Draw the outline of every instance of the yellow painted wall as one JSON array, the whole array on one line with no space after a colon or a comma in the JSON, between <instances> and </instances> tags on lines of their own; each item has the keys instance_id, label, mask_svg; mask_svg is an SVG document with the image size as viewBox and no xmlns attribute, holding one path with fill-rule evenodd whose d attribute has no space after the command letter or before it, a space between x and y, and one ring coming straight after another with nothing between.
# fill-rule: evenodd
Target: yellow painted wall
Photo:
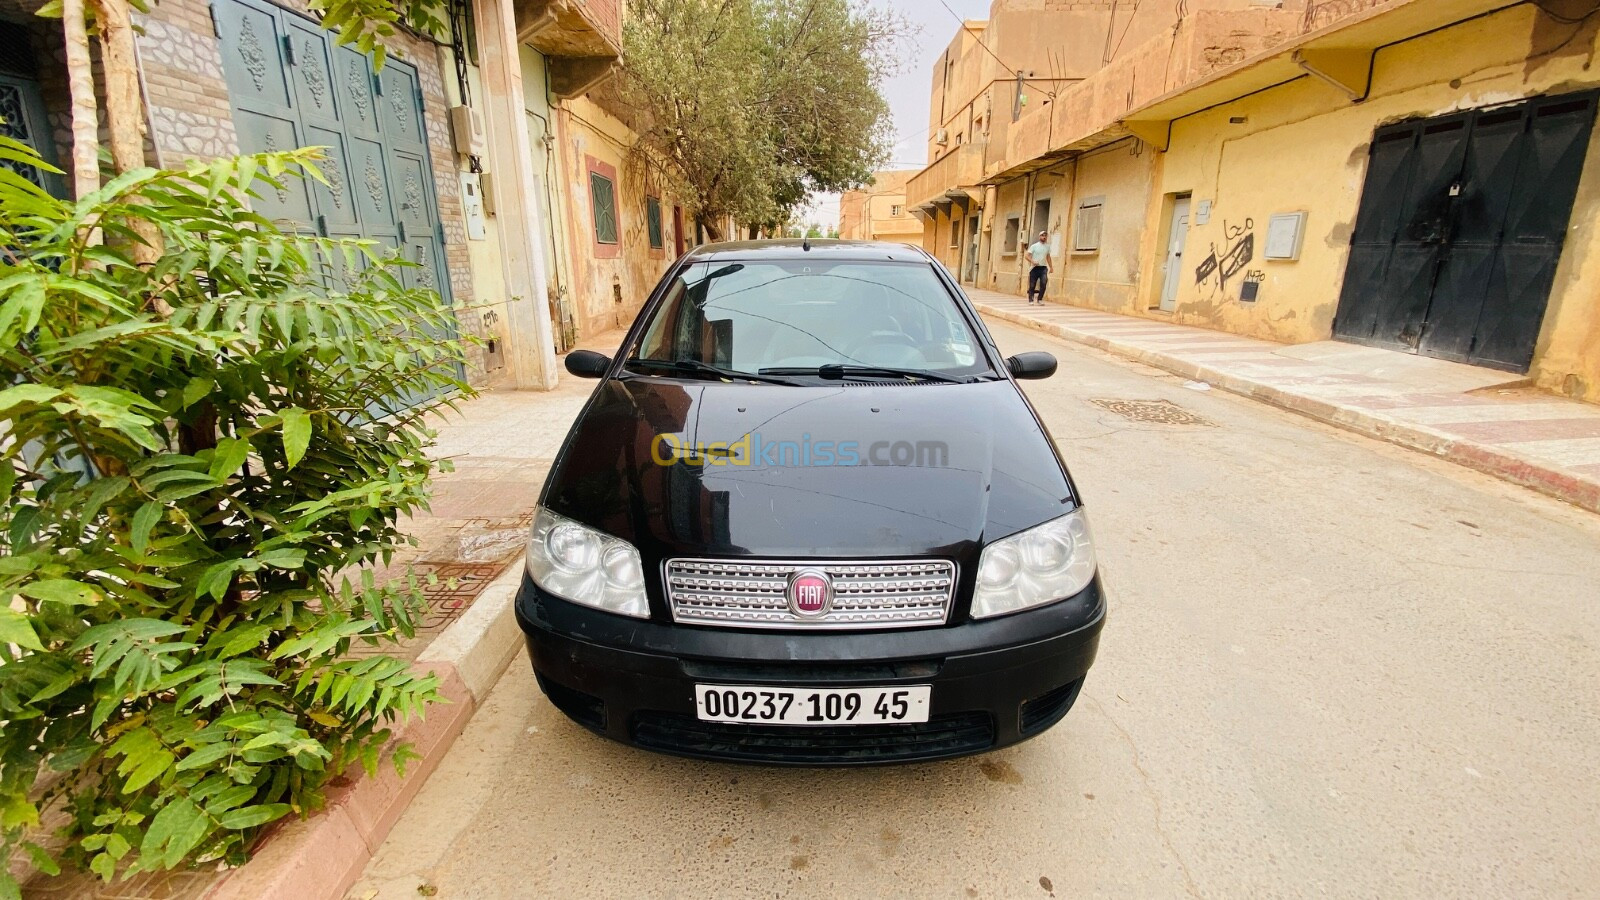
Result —
<instances>
[{"instance_id":1,"label":"yellow painted wall","mask_svg":"<svg viewBox=\"0 0 1600 900\"><path fill-rule=\"evenodd\" d=\"M1374 130L1384 124L1600 85L1600 71L1591 71L1600 16L1580 26L1559 26L1527 4L1380 50L1375 61L1372 96L1357 105L1328 85L1308 77L1175 122L1171 148L1160 162L1159 195L1192 191L1194 202L1213 201L1209 223L1190 227L1175 320L1290 343L1330 338ZM1600 400L1600 176L1600 141L1592 141L1567 241L1538 344L1532 373L1540 385L1590 400ZM1254 235L1255 257L1246 269L1261 278L1259 302L1238 301L1244 271L1224 284L1217 276L1197 281L1196 266L1214 250L1220 257L1246 235ZM1263 252L1269 216L1299 210L1309 212L1302 257L1296 262L1266 261ZM1139 309L1158 300L1160 253L1146 253ZM1144 233L1146 247L1162 224L1155 202Z\"/></svg>"},{"instance_id":2,"label":"yellow painted wall","mask_svg":"<svg viewBox=\"0 0 1600 900\"><path fill-rule=\"evenodd\" d=\"M634 136L626 126L588 98L582 97L563 102L557 111L562 148L561 165L566 191L568 251L571 261L571 286L581 338L629 325L666 268L676 259L672 214L674 199L661 186L649 183L642 166L635 164L628 151ZM619 221L619 241L615 256L608 259L595 243L588 161L588 157L616 169L615 190ZM663 248L655 251L647 245L646 194L658 195L661 199ZM687 209L684 215L687 228L693 228Z\"/></svg>"},{"instance_id":3,"label":"yellow painted wall","mask_svg":"<svg viewBox=\"0 0 1600 900\"><path fill-rule=\"evenodd\" d=\"M1076 305L1122 313L1134 313L1143 302L1139 296L1144 231L1148 220L1155 150L1135 139L1128 139L1081 156L1066 181L1073 188L1070 206L1061 209L1064 234L1048 297ZM1084 201L1098 198L1101 202L1102 232L1098 251L1077 253L1072 249L1077 210Z\"/></svg>"},{"instance_id":4,"label":"yellow painted wall","mask_svg":"<svg viewBox=\"0 0 1600 900\"><path fill-rule=\"evenodd\" d=\"M987 284L981 285L989 289L1021 294L1025 289L1025 275L1021 269L1021 256L1016 246L1006 241L1008 217L1017 216L1020 220L1023 247L1028 243L1027 230L1031 211L1024 208L1029 179L1020 178L998 185L995 191L990 222L992 229L988 243Z\"/></svg>"}]
</instances>

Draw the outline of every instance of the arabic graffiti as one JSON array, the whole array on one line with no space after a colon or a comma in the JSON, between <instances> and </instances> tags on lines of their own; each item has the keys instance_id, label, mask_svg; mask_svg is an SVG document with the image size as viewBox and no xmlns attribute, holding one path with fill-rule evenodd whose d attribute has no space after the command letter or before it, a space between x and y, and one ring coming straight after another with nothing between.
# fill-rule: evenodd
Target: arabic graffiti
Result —
<instances>
[{"instance_id":1,"label":"arabic graffiti","mask_svg":"<svg viewBox=\"0 0 1600 900\"><path fill-rule=\"evenodd\" d=\"M1254 260L1255 237L1254 230L1255 224L1252 218L1246 218L1242 225L1232 225L1223 220L1224 247L1220 252L1215 243L1211 244L1210 253L1196 268L1196 285L1210 285L1213 296L1218 290L1226 292L1229 280L1244 270Z\"/></svg>"}]
</instances>

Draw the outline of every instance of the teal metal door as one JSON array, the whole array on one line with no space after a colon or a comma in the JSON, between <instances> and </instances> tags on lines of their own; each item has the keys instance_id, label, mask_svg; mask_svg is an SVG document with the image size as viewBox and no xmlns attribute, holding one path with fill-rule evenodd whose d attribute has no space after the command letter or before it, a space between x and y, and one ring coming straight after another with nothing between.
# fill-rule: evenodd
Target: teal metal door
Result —
<instances>
[{"instance_id":1,"label":"teal metal door","mask_svg":"<svg viewBox=\"0 0 1600 900\"><path fill-rule=\"evenodd\" d=\"M329 184L289 178L280 192L264 191L257 210L278 221L285 228L329 236L370 238L418 265L402 272L408 285L438 291L447 303L451 300L416 67L390 56L381 72L374 73L371 58L347 46L337 46L315 21L261 0L215 0L212 6L241 152L277 151L306 146L326 147L322 170Z\"/></svg>"}]
</instances>

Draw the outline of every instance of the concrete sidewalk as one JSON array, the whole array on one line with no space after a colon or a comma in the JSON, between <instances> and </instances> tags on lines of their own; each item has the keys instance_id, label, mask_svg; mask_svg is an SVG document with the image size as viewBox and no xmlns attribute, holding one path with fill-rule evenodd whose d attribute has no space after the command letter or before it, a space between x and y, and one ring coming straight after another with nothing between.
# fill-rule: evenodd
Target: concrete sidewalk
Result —
<instances>
[{"instance_id":1,"label":"concrete sidewalk","mask_svg":"<svg viewBox=\"0 0 1600 900\"><path fill-rule=\"evenodd\" d=\"M1024 298L978 289L967 289L981 313L1104 350L1367 435L1423 451L1600 512L1600 408L1520 386L1523 380L1512 374L1396 352L1331 341L1286 345L1204 329L1060 305L1030 306Z\"/></svg>"}]
</instances>

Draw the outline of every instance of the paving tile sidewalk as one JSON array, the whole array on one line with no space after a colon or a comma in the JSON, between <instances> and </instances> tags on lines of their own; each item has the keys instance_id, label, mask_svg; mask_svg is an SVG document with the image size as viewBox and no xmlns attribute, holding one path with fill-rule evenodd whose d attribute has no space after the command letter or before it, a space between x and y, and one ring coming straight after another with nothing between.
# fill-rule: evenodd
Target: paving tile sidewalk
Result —
<instances>
[{"instance_id":1,"label":"paving tile sidewalk","mask_svg":"<svg viewBox=\"0 0 1600 900\"><path fill-rule=\"evenodd\" d=\"M978 289L967 292L983 314L1089 345L1345 428L1433 454L1600 512L1600 408L1524 387L1518 375L1335 341L1287 345L1209 330L1049 303L1030 306L1024 298Z\"/></svg>"}]
</instances>

